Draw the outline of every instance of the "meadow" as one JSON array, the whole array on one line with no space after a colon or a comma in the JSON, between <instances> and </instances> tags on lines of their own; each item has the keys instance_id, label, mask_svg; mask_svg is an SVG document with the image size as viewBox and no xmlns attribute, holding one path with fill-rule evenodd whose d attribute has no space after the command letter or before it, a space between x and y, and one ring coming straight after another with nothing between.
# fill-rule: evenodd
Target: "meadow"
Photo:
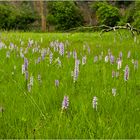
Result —
<instances>
[{"instance_id":1,"label":"meadow","mask_svg":"<svg viewBox=\"0 0 140 140\"><path fill-rule=\"evenodd\" d=\"M99 33L31 33L9 32L1 32L0 35L0 139L17 138L27 139L56 138L65 138L106 139L140 139L140 70L138 65L140 58L140 36L133 37L129 31L120 31L121 35L117 32L104 33L100 37Z\"/></svg>"}]
</instances>

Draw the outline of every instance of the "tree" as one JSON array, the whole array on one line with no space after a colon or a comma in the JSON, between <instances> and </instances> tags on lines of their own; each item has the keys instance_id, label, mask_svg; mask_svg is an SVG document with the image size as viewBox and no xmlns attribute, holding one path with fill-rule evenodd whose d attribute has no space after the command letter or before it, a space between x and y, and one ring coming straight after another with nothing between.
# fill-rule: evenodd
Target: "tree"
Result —
<instances>
[{"instance_id":1,"label":"tree","mask_svg":"<svg viewBox=\"0 0 140 140\"><path fill-rule=\"evenodd\" d=\"M75 2L70 1L66 2L67 1L59 1L55 2L48 2L49 17L47 16L48 21L51 21L50 25L51 23L55 24L54 23L56 24L56 28L59 30L66 30L71 28L76 27L83 25L83 17L79 9L74 3Z\"/></svg>"},{"instance_id":2,"label":"tree","mask_svg":"<svg viewBox=\"0 0 140 140\"><path fill-rule=\"evenodd\" d=\"M43 32L47 31L46 30L46 13L45 15L46 11L45 13L45 7L44 9L45 5L43 0L40 0L40 8L41 22L41 27Z\"/></svg>"},{"instance_id":3,"label":"tree","mask_svg":"<svg viewBox=\"0 0 140 140\"><path fill-rule=\"evenodd\" d=\"M46 7L46 2L42 1L44 0L40 0L38 1L33 1L34 8L37 12L40 17L40 23L41 29L44 33L46 30L46 9L45 11Z\"/></svg>"},{"instance_id":4,"label":"tree","mask_svg":"<svg viewBox=\"0 0 140 140\"><path fill-rule=\"evenodd\" d=\"M100 25L104 24L109 26L113 26L117 25L117 22L120 21L120 16L119 9L116 7L111 5L106 2L95 2L97 3L93 3L92 7L91 5L92 10L96 12L97 17L98 21L99 26Z\"/></svg>"}]
</instances>

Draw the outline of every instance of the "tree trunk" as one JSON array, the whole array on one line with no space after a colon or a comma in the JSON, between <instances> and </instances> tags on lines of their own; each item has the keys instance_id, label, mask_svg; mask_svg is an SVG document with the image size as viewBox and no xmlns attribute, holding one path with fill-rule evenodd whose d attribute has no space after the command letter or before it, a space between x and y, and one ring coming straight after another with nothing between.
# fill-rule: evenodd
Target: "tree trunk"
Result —
<instances>
[{"instance_id":1,"label":"tree trunk","mask_svg":"<svg viewBox=\"0 0 140 140\"><path fill-rule=\"evenodd\" d=\"M44 11L46 11L44 7L45 7L44 1L42 0L40 0L40 8L41 22L41 28L44 33L46 30L46 12Z\"/></svg>"}]
</instances>

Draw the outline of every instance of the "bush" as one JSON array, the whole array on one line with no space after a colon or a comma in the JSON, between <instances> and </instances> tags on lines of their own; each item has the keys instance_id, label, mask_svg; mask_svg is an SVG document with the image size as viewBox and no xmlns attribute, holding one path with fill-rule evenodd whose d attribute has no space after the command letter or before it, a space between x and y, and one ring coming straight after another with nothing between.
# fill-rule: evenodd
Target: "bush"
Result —
<instances>
[{"instance_id":1,"label":"bush","mask_svg":"<svg viewBox=\"0 0 140 140\"><path fill-rule=\"evenodd\" d=\"M55 24L57 29L61 30L65 30L75 27L83 25L83 18L81 14L79 9L77 8L73 2L48 2L48 8L50 15L48 16L47 17L49 24Z\"/></svg>"},{"instance_id":2,"label":"bush","mask_svg":"<svg viewBox=\"0 0 140 140\"><path fill-rule=\"evenodd\" d=\"M124 26L125 23L129 23L133 25L134 27L139 28L140 28L140 2L136 1L135 3L133 2L127 9L124 16L122 17L120 23L119 21L119 25L123 24Z\"/></svg>"},{"instance_id":3,"label":"bush","mask_svg":"<svg viewBox=\"0 0 140 140\"><path fill-rule=\"evenodd\" d=\"M110 26L115 26L120 19L120 15L119 10L117 7L114 7L110 5L105 2L97 2L92 5L92 9L95 13L96 12L98 23L99 24L104 24Z\"/></svg>"},{"instance_id":4,"label":"bush","mask_svg":"<svg viewBox=\"0 0 140 140\"><path fill-rule=\"evenodd\" d=\"M133 2L125 11L125 12L121 17L119 23L118 21L118 25L125 25L126 23L130 23L134 22L134 21L133 17L135 12L135 7Z\"/></svg>"},{"instance_id":5,"label":"bush","mask_svg":"<svg viewBox=\"0 0 140 140\"><path fill-rule=\"evenodd\" d=\"M16 17L12 16L11 7L6 6L4 5L0 5L0 28L7 29L8 28L9 30L10 26L13 26L13 21L14 23L15 18Z\"/></svg>"},{"instance_id":6,"label":"bush","mask_svg":"<svg viewBox=\"0 0 140 140\"><path fill-rule=\"evenodd\" d=\"M55 15L49 14L47 16L47 23L51 25L56 25L57 23L56 18L53 16Z\"/></svg>"},{"instance_id":7,"label":"bush","mask_svg":"<svg viewBox=\"0 0 140 140\"><path fill-rule=\"evenodd\" d=\"M137 11L134 15L134 22L132 24L133 26L140 29L140 11Z\"/></svg>"},{"instance_id":8,"label":"bush","mask_svg":"<svg viewBox=\"0 0 140 140\"><path fill-rule=\"evenodd\" d=\"M36 20L36 16L33 14L31 9L29 9L28 5L23 5L23 7L19 8L18 8L14 6L8 5L9 4L3 5L1 3L0 8L0 28L3 29L9 30L12 29L27 30L29 30L31 24Z\"/></svg>"},{"instance_id":9,"label":"bush","mask_svg":"<svg viewBox=\"0 0 140 140\"><path fill-rule=\"evenodd\" d=\"M140 29L140 2L138 0L137 2L136 0L135 5L134 11L135 11L133 15L133 21L132 25L135 27Z\"/></svg>"}]
</instances>

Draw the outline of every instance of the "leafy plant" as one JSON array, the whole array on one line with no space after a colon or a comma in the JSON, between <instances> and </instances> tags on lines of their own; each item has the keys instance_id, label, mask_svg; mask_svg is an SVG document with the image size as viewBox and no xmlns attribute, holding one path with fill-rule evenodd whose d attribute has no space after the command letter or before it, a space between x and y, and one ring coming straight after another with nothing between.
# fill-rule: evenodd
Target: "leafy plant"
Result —
<instances>
[{"instance_id":1,"label":"leafy plant","mask_svg":"<svg viewBox=\"0 0 140 140\"><path fill-rule=\"evenodd\" d=\"M65 30L75 27L83 25L83 18L81 14L79 9L77 8L73 2L49 2L48 5L49 13L51 14L46 18L50 20L48 21L51 25L52 22L56 24L56 28L61 30Z\"/></svg>"},{"instance_id":2,"label":"leafy plant","mask_svg":"<svg viewBox=\"0 0 140 140\"><path fill-rule=\"evenodd\" d=\"M22 7L18 8L16 6L12 6L7 4L5 5L0 5L0 28L3 29L8 29L6 30L14 29L27 30L29 29L31 24L36 20L36 16L32 11L28 5L22 5Z\"/></svg>"},{"instance_id":3,"label":"leafy plant","mask_svg":"<svg viewBox=\"0 0 140 140\"><path fill-rule=\"evenodd\" d=\"M96 3L91 6L93 10L94 11L95 11L97 16L98 22L98 24L103 24L107 25L112 26L116 25L117 23L120 19L120 15L119 10L118 8L108 4L109 3L103 2L98 2Z\"/></svg>"}]
</instances>

